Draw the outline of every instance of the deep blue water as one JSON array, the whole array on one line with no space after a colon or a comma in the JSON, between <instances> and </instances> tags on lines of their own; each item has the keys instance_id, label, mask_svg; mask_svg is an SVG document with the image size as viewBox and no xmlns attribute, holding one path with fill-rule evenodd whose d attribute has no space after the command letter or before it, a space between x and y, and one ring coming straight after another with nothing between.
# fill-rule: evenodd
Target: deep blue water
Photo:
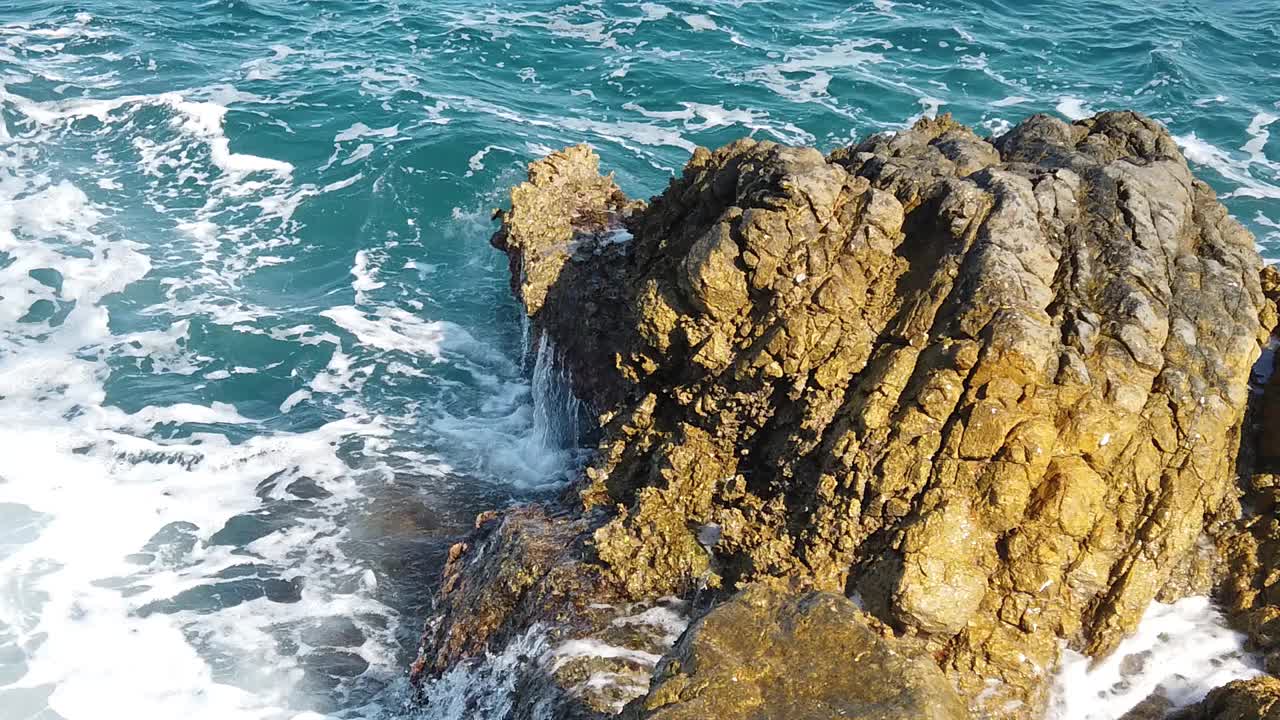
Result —
<instances>
[{"instance_id":1,"label":"deep blue water","mask_svg":"<svg viewBox=\"0 0 1280 720\"><path fill-rule=\"evenodd\" d=\"M0 0L0 718L289 718L304 713L401 716L398 688L445 549L478 510L528 497L558 484L573 464L538 403L503 260L488 244L490 213L531 160L566 143L591 142L633 195L657 193L697 145L715 146L743 135L829 148L942 110L993 134L1033 111L1073 117L1128 106L1160 118L1268 255L1280 257L1280 139L1280 2L937 1L933 2L546 2L214 0L206 2Z\"/></svg>"}]
</instances>

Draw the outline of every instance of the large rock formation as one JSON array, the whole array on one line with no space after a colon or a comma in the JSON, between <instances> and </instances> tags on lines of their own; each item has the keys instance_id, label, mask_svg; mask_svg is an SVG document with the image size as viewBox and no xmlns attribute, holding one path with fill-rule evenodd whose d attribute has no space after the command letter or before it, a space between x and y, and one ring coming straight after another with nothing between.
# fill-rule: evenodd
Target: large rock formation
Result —
<instances>
[{"instance_id":1,"label":"large rock formation","mask_svg":"<svg viewBox=\"0 0 1280 720\"><path fill-rule=\"evenodd\" d=\"M985 140L946 116L830 154L749 140L694 154L683 174L647 206L624 197L587 147L572 148L533 164L493 242L510 257L513 285L536 329L558 347L579 395L600 417L600 444L574 491L578 500L556 550L534 553L527 573L507 570L491 595L486 557L457 557L471 580L449 581L424 655L442 665L510 638L535 606L558 627L597 627L573 601L531 602L557 567L590 580L594 592L641 602L671 594L714 598L750 582L784 577L809 590L852 595L908 644L936 660L977 716L1027 717L1040 709L1061 643L1094 655L1106 654L1133 628L1150 601L1209 589L1218 542L1238 515L1236 468L1251 369L1272 326L1252 238L1195 178L1165 129L1140 115L1122 111L1069 124L1035 115L998 139ZM465 619L458 597L496 597L480 622Z\"/></svg>"}]
</instances>

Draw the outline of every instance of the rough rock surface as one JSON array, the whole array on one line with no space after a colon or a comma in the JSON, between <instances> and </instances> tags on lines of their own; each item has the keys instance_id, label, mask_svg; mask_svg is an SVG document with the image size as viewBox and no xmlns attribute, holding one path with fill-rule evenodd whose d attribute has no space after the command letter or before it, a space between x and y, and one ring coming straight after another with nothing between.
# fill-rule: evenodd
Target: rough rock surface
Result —
<instances>
[{"instance_id":1,"label":"rough rock surface","mask_svg":"<svg viewBox=\"0 0 1280 720\"><path fill-rule=\"evenodd\" d=\"M449 671L490 661L489 653L518 648L510 667L476 668L468 688L462 689L467 717L504 717L510 720L588 720L615 714L628 702L644 694L659 658L674 644L684 624L685 604L671 597L630 601L603 578L603 567L583 560L590 524L586 519L534 505L478 516L474 533L450 550L436 604L436 614L423 636L423 650L412 669L411 680L420 688L420 701L433 703L430 681ZM494 688L512 681L491 677L505 672L514 675L513 690L518 702L497 699L499 710L492 705Z\"/></svg>"},{"instance_id":2,"label":"rough rock surface","mask_svg":"<svg viewBox=\"0 0 1280 720\"><path fill-rule=\"evenodd\" d=\"M647 206L626 199L587 148L571 148L534 164L493 242L510 256L514 286L538 332L561 348L579 396L600 414L600 445L577 487L575 561L537 561L527 577L561 566L590 577L596 590L639 600L789 577L810 590L860 595L868 612L935 658L978 717L1026 717L1042 706L1061 641L1092 655L1106 654L1135 626L1149 602L1207 590L1214 574L1215 545L1239 514L1235 481L1250 370L1271 330L1253 240L1193 175L1165 129L1138 114L1116 111L1071 124L1037 115L990 142L943 116L830 154L749 140L694 154L683 174ZM428 635L425 654L443 665L504 637L493 620L445 619ZM516 609L502 623L526 627L530 617ZM473 570L479 598L488 570Z\"/></svg>"},{"instance_id":3,"label":"rough rock surface","mask_svg":"<svg viewBox=\"0 0 1280 720\"><path fill-rule=\"evenodd\" d=\"M597 588L589 568L573 562L569 550L585 524L564 516L558 524L540 505L517 508L502 514L484 513L476 521L477 531L450 549L436 606L449 620L448 624L429 628L423 644L435 652L420 657L414 668L414 675L442 672L465 658L477 656L489 648L492 641L509 639L527 629L551 605L587 604Z\"/></svg>"},{"instance_id":4,"label":"rough rock surface","mask_svg":"<svg viewBox=\"0 0 1280 720\"><path fill-rule=\"evenodd\" d=\"M1234 625L1248 636L1248 647L1262 658L1266 670L1274 675L1280 672L1280 521L1277 517L1280 508L1280 458L1280 375L1274 372L1275 355L1260 361L1253 377L1255 395L1247 421L1253 431L1246 434L1238 462L1245 513L1232 532L1219 541L1221 564L1216 595ZM1177 720L1251 720L1280 717L1280 680L1268 676L1242 682L1230 683L1213 691L1202 703L1176 715ZM1264 293L1273 301L1280 297L1280 272L1269 266L1260 273ZM1275 313L1264 312L1263 323L1274 328L1277 324Z\"/></svg>"},{"instance_id":5,"label":"rough rock surface","mask_svg":"<svg viewBox=\"0 0 1280 720\"><path fill-rule=\"evenodd\" d=\"M1235 624L1249 636L1250 646L1264 657L1267 671L1280 674L1280 517L1280 476L1264 473L1252 476L1247 497L1250 515L1242 521L1242 529L1223 543L1224 579L1219 588L1219 597Z\"/></svg>"},{"instance_id":6,"label":"rough rock surface","mask_svg":"<svg viewBox=\"0 0 1280 720\"><path fill-rule=\"evenodd\" d=\"M957 720L968 717L965 706L936 665L924 657L905 655L897 650L895 641L879 635L850 600L833 593L794 594L778 588L758 584L743 591L696 622L659 666L647 697L630 705L623 717L653 720L703 720L707 718L817 720L840 718L871 720Z\"/></svg>"},{"instance_id":7,"label":"rough rock surface","mask_svg":"<svg viewBox=\"0 0 1280 720\"><path fill-rule=\"evenodd\" d=\"M1261 676L1248 680L1235 681L1214 690L1200 703L1173 715L1171 720L1280 720L1280 679L1269 676Z\"/></svg>"}]
</instances>

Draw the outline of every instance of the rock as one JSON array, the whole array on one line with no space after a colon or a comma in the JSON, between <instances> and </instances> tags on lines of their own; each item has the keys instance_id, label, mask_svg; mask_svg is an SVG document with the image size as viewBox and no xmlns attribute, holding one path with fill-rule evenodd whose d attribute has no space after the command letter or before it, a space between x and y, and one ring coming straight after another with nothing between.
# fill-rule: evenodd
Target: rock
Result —
<instances>
[{"instance_id":1,"label":"rock","mask_svg":"<svg viewBox=\"0 0 1280 720\"><path fill-rule=\"evenodd\" d=\"M1280 679L1270 676L1262 676L1251 679L1235 681L1214 690L1199 704L1180 711L1171 716L1171 720L1280 720Z\"/></svg>"},{"instance_id":2,"label":"rock","mask_svg":"<svg viewBox=\"0 0 1280 720\"><path fill-rule=\"evenodd\" d=\"M1269 673L1280 674L1280 520L1276 517L1280 506L1280 418L1280 373L1276 373L1273 347L1258 364L1252 377L1255 394L1251 405L1247 424L1252 432L1246 434L1238 461L1245 512L1231 532L1217 544L1220 557L1216 595L1234 625L1247 635L1249 649L1260 655ZM1268 265L1260 274L1263 291L1272 302L1280 298L1280 272ZM1264 322L1276 328L1276 316L1264 316Z\"/></svg>"},{"instance_id":3,"label":"rock","mask_svg":"<svg viewBox=\"0 0 1280 720\"><path fill-rule=\"evenodd\" d=\"M1276 320L1252 239L1196 178L1162 126L1133 112L1111 112L1071 124L1037 115L991 141L943 116L824 155L748 139L693 155L681 176L647 205L625 199L586 147L570 148L533 164L493 242L510 257L513 287L529 313L535 334L559 347L579 398L599 413L599 443L576 487L577 507L556 506L565 537L538 552L514 535L447 571L443 608L468 608L428 633L424 656L437 669L471 656L540 618L559 628L581 622L582 613L523 601L575 578L577 591L644 601L671 594L719 599L751 583L785 578L815 592L857 594L873 617L934 657L977 717L1023 717L1040 712L1061 645L1104 656L1135 628L1148 603L1206 589L1215 572L1215 543L1230 534L1240 510L1235 486L1250 372Z\"/></svg>"},{"instance_id":4,"label":"rock","mask_svg":"<svg viewBox=\"0 0 1280 720\"><path fill-rule=\"evenodd\" d=\"M629 706L622 716L637 720L702 720L709 717L730 720L765 720L773 717L794 720L827 720L833 717L872 720L955 720L968 717L965 706L936 665L927 658L906 655L896 642L877 634L853 603L838 594L813 592L797 594L762 585L748 588L697 621L658 668L649 695Z\"/></svg>"},{"instance_id":5,"label":"rock","mask_svg":"<svg viewBox=\"0 0 1280 720\"><path fill-rule=\"evenodd\" d=\"M590 522L533 505L496 513L481 514L474 533L450 549L443 580L411 677L425 702L431 703L430 683L448 671L504 653L518 656L510 661L513 678L502 678L498 686L513 689L520 701L511 703L510 720L553 717L585 720L613 715L631 700L644 694L657 659L677 640L670 626L684 627L669 599L629 603L603 576L603 567L583 560ZM466 690L469 701L488 708L495 680L483 669L478 669L474 688Z\"/></svg>"},{"instance_id":6,"label":"rock","mask_svg":"<svg viewBox=\"0 0 1280 720\"><path fill-rule=\"evenodd\" d=\"M427 632L423 645L434 652L420 656L413 670L415 679L424 674L437 674L463 660L503 646L534 623L534 613L549 610L554 603L563 615L573 603L590 604L593 594L588 573L569 557L572 545L585 526L580 521L557 523L543 508L534 505L499 514L487 513L477 519L477 530L468 539L450 548L436 605L438 620Z\"/></svg>"},{"instance_id":7,"label":"rock","mask_svg":"<svg viewBox=\"0 0 1280 720\"><path fill-rule=\"evenodd\" d=\"M582 327L597 327L612 321L610 306L622 301L625 280L611 271L622 267L621 259L628 234L623 222L644 204L627 199L611 177L598 174L599 158L584 144L555 153L529 166L529 182L512 189L512 209L495 211L495 217L501 220L501 229L492 237L492 245L508 255L513 293L521 300L536 330L546 326L566 327L577 322ZM599 334L583 332L556 337L562 355L573 360L574 366L595 367L577 379L580 390L600 398L619 387L618 380L608 377L607 369L612 367L613 348L599 342Z\"/></svg>"},{"instance_id":8,"label":"rock","mask_svg":"<svg viewBox=\"0 0 1280 720\"><path fill-rule=\"evenodd\" d=\"M1164 720L1175 706L1160 687L1157 690L1141 701L1122 716L1119 720Z\"/></svg>"},{"instance_id":9,"label":"rock","mask_svg":"<svg viewBox=\"0 0 1280 720\"><path fill-rule=\"evenodd\" d=\"M312 647L358 647L364 644L365 640L364 634L352 619L339 616L320 620L303 628L300 634L301 640Z\"/></svg>"},{"instance_id":10,"label":"rock","mask_svg":"<svg viewBox=\"0 0 1280 720\"><path fill-rule=\"evenodd\" d=\"M1277 501L1280 497L1280 478L1271 474L1258 474L1250 478L1246 499L1251 513L1240 523L1240 529L1221 544L1224 577L1218 588L1218 597L1233 623L1248 636L1250 649L1263 655L1269 672L1280 673L1280 522L1277 518Z\"/></svg>"},{"instance_id":11,"label":"rock","mask_svg":"<svg viewBox=\"0 0 1280 720\"><path fill-rule=\"evenodd\" d=\"M311 652L303 658L303 665L308 669L326 676L342 678L359 676L368 669L370 663L361 656L351 652L326 649L322 649Z\"/></svg>"},{"instance_id":12,"label":"rock","mask_svg":"<svg viewBox=\"0 0 1280 720\"><path fill-rule=\"evenodd\" d=\"M1217 544L1215 596L1233 625L1248 637L1247 648L1261 657L1268 672L1280 674L1280 521L1276 520L1280 502L1280 424L1280 373L1275 372L1274 346L1256 364L1251 382L1254 393L1246 418L1246 429L1238 459L1244 514ZM1280 709L1270 709L1280 695L1280 680L1268 676L1229 684L1216 689L1203 703L1173 716L1179 720L1280 717ZM1269 265L1260 274L1263 291L1272 303L1280 298L1280 271ZM1269 308L1262 314L1264 325L1277 328L1277 318Z\"/></svg>"}]
</instances>

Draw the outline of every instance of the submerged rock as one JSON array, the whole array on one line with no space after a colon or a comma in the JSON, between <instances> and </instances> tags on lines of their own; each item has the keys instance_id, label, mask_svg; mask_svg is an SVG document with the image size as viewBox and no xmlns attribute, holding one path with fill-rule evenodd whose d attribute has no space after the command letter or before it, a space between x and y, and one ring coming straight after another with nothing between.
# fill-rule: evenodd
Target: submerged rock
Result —
<instances>
[{"instance_id":1,"label":"submerged rock","mask_svg":"<svg viewBox=\"0 0 1280 720\"><path fill-rule=\"evenodd\" d=\"M1252 238L1196 178L1164 128L1135 113L1116 111L1071 124L1037 115L991 141L943 116L830 154L750 140L694 154L681 176L647 206L626 198L583 146L534 162L493 242L510 257L513 285L536 331L560 348L580 398L599 413L600 442L560 520L556 548L526 553L524 539L474 541L447 569L442 614L424 642L426 665L438 670L499 644L535 621L591 632L573 603L521 600L586 593L641 601L671 594L718 598L753 582L784 578L810 591L854 595L910 647L932 656L978 717L1027 717L1041 709L1061 644L1101 657L1133 630L1149 602L1208 590L1215 571L1215 546L1240 514L1235 482L1250 371L1275 321ZM572 578L573 592L547 593Z\"/></svg>"},{"instance_id":2,"label":"submerged rock","mask_svg":"<svg viewBox=\"0 0 1280 720\"><path fill-rule=\"evenodd\" d=\"M659 667L647 697L629 707L623 717L651 720L702 720L708 718L823 720L839 717L854 720L956 720L967 717L965 707L937 666L926 658L901 653L895 642L876 633L856 606L843 596L830 593L793 594L770 586L753 586L721 605L695 623Z\"/></svg>"}]
</instances>

